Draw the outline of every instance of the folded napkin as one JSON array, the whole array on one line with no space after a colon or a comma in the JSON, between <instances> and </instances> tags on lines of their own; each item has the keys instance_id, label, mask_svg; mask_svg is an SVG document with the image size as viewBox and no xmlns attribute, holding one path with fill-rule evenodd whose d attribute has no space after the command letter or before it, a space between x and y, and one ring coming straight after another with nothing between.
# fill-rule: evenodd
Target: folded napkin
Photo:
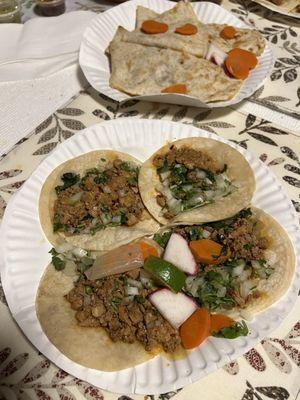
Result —
<instances>
[{"instance_id":1,"label":"folded napkin","mask_svg":"<svg viewBox=\"0 0 300 400\"><path fill-rule=\"evenodd\" d=\"M77 62L79 49L82 36L85 29L91 20L96 14L89 11L75 11L56 17L49 17L37 18L30 20L24 24L0 24L0 82L27 80L48 76Z\"/></svg>"}]
</instances>

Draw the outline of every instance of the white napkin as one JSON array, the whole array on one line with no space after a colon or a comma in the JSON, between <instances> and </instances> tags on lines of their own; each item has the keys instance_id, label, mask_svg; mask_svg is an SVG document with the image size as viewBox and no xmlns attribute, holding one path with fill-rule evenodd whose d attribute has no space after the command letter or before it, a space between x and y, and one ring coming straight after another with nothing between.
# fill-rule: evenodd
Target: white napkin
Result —
<instances>
[{"instance_id":1,"label":"white napkin","mask_svg":"<svg viewBox=\"0 0 300 400\"><path fill-rule=\"evenodd\" d=\"M3 82L34 79L47 76L76 63L78 59L78 53L82 36L85 29L91 20L96 14L89 11L75 11L56 17L48 17L36 18L28 21L24 24L0 24L0 82Z\"/></svg>"}]
</instances>

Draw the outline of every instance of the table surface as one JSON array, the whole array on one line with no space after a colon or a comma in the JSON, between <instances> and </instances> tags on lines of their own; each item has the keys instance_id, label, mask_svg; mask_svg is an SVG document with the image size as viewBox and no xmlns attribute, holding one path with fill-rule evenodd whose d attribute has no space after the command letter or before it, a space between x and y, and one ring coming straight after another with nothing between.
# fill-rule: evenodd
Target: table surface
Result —
<instances>
[{"instance_id":1,"label":"table surface","mask_svg":"<svg viewBox=\"0 0 300 400\"><path fill-rule=\"evenodd\" d=\"M269 337L238 359L195 383L186 387L180 391L163 394L159 396L123 396L100 390L67 374L45 359L28 341L19 329L10 315L0 281L0 399L42 400L105 399L127 400L132 399L157 400L166 400L172 397L177 400L195 400L200 398L204 400L240 400L295 399L300 398L300 299L279 328ZM21 140L0 162L0 219L10 198L19 189L37 165L59 144L82 129L105 120L123 117L157 119L164 119L192 124L228 139L251 151L273 170L289 195L297 212L300 213L300 139L298 130L289 130L264 118L249 112L242 107L222 109L207 110L162 104L132 101L121 105L90 89L81 93L67 105L48 117L29 135ZM268 33L269 39L275 45L275 36L280 51L287 51L289 57L280 56L282 65L275 65L275 73L282 76L266 83L253 100L255 105L262 100L272 105L268 110L275 106L280 108L280 113L285 119L293 112L299 120L300 91L298 75L300 64L298 34L300 30L298 25L289 19L282 19L247 2L233 3L225 0L224 6L243 18L253 20L254 25ZM74 3L86 7L102 7L104 2L80 1ZM22 6L32 8L33 0L24 0ZM279 80L276 89L271 85ZM293 49L294 53L289 53L286 48Z\"/></svg>"}]
</instances>

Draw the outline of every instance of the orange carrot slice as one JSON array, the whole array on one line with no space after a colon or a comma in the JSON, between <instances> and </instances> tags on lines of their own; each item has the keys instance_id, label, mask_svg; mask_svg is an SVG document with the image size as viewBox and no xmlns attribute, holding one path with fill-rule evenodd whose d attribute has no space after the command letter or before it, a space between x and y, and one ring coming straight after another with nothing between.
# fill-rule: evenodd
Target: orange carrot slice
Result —
<instances>
[{"instance_id":1,"label":"orange carrot slice","mask_svg":"<svg viewBox=\"0 0 300 400\"><path fill-rule=\"evenodd\" d=\"M210 314L207 308L200 308L192 314L180 327L180 333L182 344L185 349L191 349L199 345L209 336L210 332Z\"/></svg>"},{"instance_id":2,"label":"orange carrot slice","mask_svg":"<svg viewBox=\"0 0 300 400\"><path fill-rule=\"evenodd\" d=\"M184 25L175 29L175 33L177 33L183 35L193 35L197 33L198 32L198 28L195 25L188 23Z\"/></svg>"},{"instance_id":3,"label":"orange carrot slice","mask_svg":"<svg viewBox=\"0 0 300 400\"><path fill-rule=\"evenodd\" d=\"M238 48L234 48L228 52L228 57L232 58L239 58L251 69L255 68L258 62L258 60L255 54L246 50Z\"/></svg>"},{"instance_id":4,"label":"orange carrot slice","mask_svg":"<svg viewBox=\"0 0 300 400\"><path fill-rule=\"evenodd\" d=\"M231 318L225 315L221 314L212 314L211 317L211 321L210 332L211 334L219 332L220 330L224 328L233 326L235 323L235 321Z\"/></svg>"},{"instance_id":5,"label":"orange carrot slice","mask_svg":"<svg viewBox=\"0 0 300 400\"><path fill-rule=\"evenodd\" d=\"M185 84L176 84L174 85L173 85L161 90L161 93L178 93L183 94L187 93L187 88Z\"/></svg>"},{"instance_id":6,"label":"orange carrot slice","mask_svg":"<svg viewBox=\"0 0 300 400\"><path fill-rule=\"evenodd\" d=\"M255 68L258 62L256 55L246 50L235 48L229 52L227 57L225 61L225 65L229 73L234 77L238 79L242 79L243 80L247 78L251 69Z\"/></svg>"},{"instance_id":7,"label":"orange carrot slice","mask_svg":"<svg viewBox=\"0 0 300 400\"><path fill-rule=\"evenodd\" d=\"M231 26L225 26L220 33L220 37L224 39L233 39L235 36L237 32L235 28Z\"/></svg>"},{"instance_id":8,"label":"orange carrot slice","mask_svg":"<svg viewBox=\"0 0 300 400\"><path fill-rule=\"evenodd\" d=\"M158 257L158 252L156 248L148 243L143 241L139 243L141 251L142 251L143 257L145 261L150 255L152 255Z\"/></svg>"},{"instance_id":9,"label":"orange carrot slice","mask_svg":"<svg viewBox=\"0 0 300 400\"><path fill-rule=\"evenodd\" d=\"M216 265L224 262L230 257L231 253L229 249L227 249L227 253L225 255L221 255L223 246L216 242L212 240L208 239L199 239L201 240L192 241L188 244L197 262L200 262L204 264L211 264Z\"/></svg>"},{"instance_id":10,"label":"orange carrot slice","mask_svg":"<svg viewBox=\"0 0 300 400\"><path fill-rule=\"evenodd\" d=\"M155 34L164 33L168 31L168 25L164 23L162 23L155 21L151 20L147 20L143 22L141 26L141 31L147 34Z\"/></svg>"}]
</instances>

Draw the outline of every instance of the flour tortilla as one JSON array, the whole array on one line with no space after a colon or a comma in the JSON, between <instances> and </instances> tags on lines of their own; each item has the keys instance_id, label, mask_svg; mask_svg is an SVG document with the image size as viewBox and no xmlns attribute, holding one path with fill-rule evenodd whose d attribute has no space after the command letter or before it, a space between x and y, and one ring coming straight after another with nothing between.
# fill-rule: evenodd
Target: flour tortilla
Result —
<instances>
[{"instance_id":1,"label":"flour tortilla","mask_svg":"<svg viewBox=\"0 0 300 400\"><path fill-rule=\"evenodd\" d=\"M207 24L205 26L207 30L209 38L209 42L213 43L226 53L235 48L240 48L251 52L259 56L263 53L265 46L265 40L258 30L250 29L235 28L237 32L234 38L226 40L220 37L220 33L226 25L214 24Z\"/></svg>"},{"instance_id":2,"label":"flour tortilla","mask_svg":"<svg viewBox=\"0 0 300 400\"><path fill-rule=\"evenodd\" d=\"M252 169L244 157L236 150L232 147L222 142L212 139L206 138L192 137L178 140L167 144L157 151L146 161L142 165L139 176L139 187L142 199L146 207L153 217L162 224L193 224L209 222L229 218L250 204L255 188L255 178ZM159 176L153 163L154 157L158 154L162 155L168 152L171 145L179 148L187 146L196 150L200 150L211 156L219 169L223 168L224 164L228 164L226 173L229 179L237 188L234 192L227 196L219 199L212 203L196 209L180 213L171 220L164 218L161 214L162 209L157 203L156 198L157 192L155 188L160 183Z\"/></svg>"},{"instance_id":3,"label":"flour tortilla","mask_svg":"<svg viewBox=\"0 0 300 400\"><path fill-rule=\"evenodd\" d=\"M112 342L106 332L101 328L95 328L79 327L75 318L75 311L71 309L70 303L64 297L73 287L73 283L77 277L74 270L55 271L53 265L49 265L46 269L39 286L36 301L37 316L44 332L50 341L60 352L73 361L85 367L105 371L115 371L131 367L144 362L154 357L157 353L146 352L142 345L136 342L132 344L120 342Z\"/></svg>"},{"instance_id":4,"label":"flour tortilla","mask_svg":"<svg viewBox=\"0 0 300 400\"><path fill-rule=\"evenodd\" d=\"M207 51L208 43L208 33L204 25L199 22L191 4L186 2L179 2L175 7L161 14L158 14L147 8L141 6L137 7L137 16L136 21L137 29L131 32L125 30L123 37L123 41L137 44L181 51L203 58ZM169 28L167 32L159 34L151 35L143 33L140 29L142 22L149 19L168 24ZM187 22L198 26L198 34L184 36L174 33L175 29L180 26L187 24Z\"/></svg>"},{"instance_id":5,"label":"flour tortilla","mask_svg":"<svg viewBox=\"0 0 300 400\"><path fill-rule=\"evenodd\" d=\"M40 223L47 238L54 246L57 242L59 238L64 237L66 241L74 245L88 250L105 251L127 243L140 237L154 233L159 227L158 223L147 213L145 219L130 227L125 226L113 227L109 227L98 232L94 235L86 234L81 234L67 235L63 232L53 233L53 222L54 204L56 197L55 187L61 183L61 176L67 172L74 172L82 176L87 169L100 166L103 167L117 158L140 165L140 162L133 157L127 154L115 151L107 150L97 150L82 155L67 161L56 168L47 178L42 188L39 201L39 211ZM107 162L100 162L102 157Z\"/></svg>"},{"instance_id":6,"label":"flour tortilla","mask_svg":"<svg viewBox=\"0 0 300 400\"><path fill-rule=\"evenodd\" d=\"M299 0L284 0L283 4L281 5L277 5L270 1L266 0L255 0L256 3L267 6L271 6L273 10L278 10L278 12L295 13L296 13L296 9L298 5L299 7Z\"/></svg>"},{"instance_id":7,"label":"flour tortilla","mask_svg":"<svg viewBox=\"0 0 300 400\"><path fill-rule=\"evenodd\" d=\"M184 1L179 1L175 6L168 10L160 14L146 7L141 6L137 6L136 17L136 27L139 28L143 22L150 19L168 24L181 23L183 24L184 21L190 21L190 23L198 23L198 18L190 2Z\"/></svg>"},{"instance_id":8,"label":"flour tortilla","mask_svg":"<svg viewBox=\"0 0 300 400\"><path fill-rule=\"evenodd\" d=\"M119 42L115 42L110 45L111 65L110 86L131 95L141 95L160 94L162 89L179 83L187 85L187 94L200 99L200 100L205 103L232 99L242 86L242 81L229 78L224 72L222 68L206 60L184 53L168 49L162 49L130 43ZM119 28L119 35L122 35L123 28Z\"/></svg>"}]
</instances>

